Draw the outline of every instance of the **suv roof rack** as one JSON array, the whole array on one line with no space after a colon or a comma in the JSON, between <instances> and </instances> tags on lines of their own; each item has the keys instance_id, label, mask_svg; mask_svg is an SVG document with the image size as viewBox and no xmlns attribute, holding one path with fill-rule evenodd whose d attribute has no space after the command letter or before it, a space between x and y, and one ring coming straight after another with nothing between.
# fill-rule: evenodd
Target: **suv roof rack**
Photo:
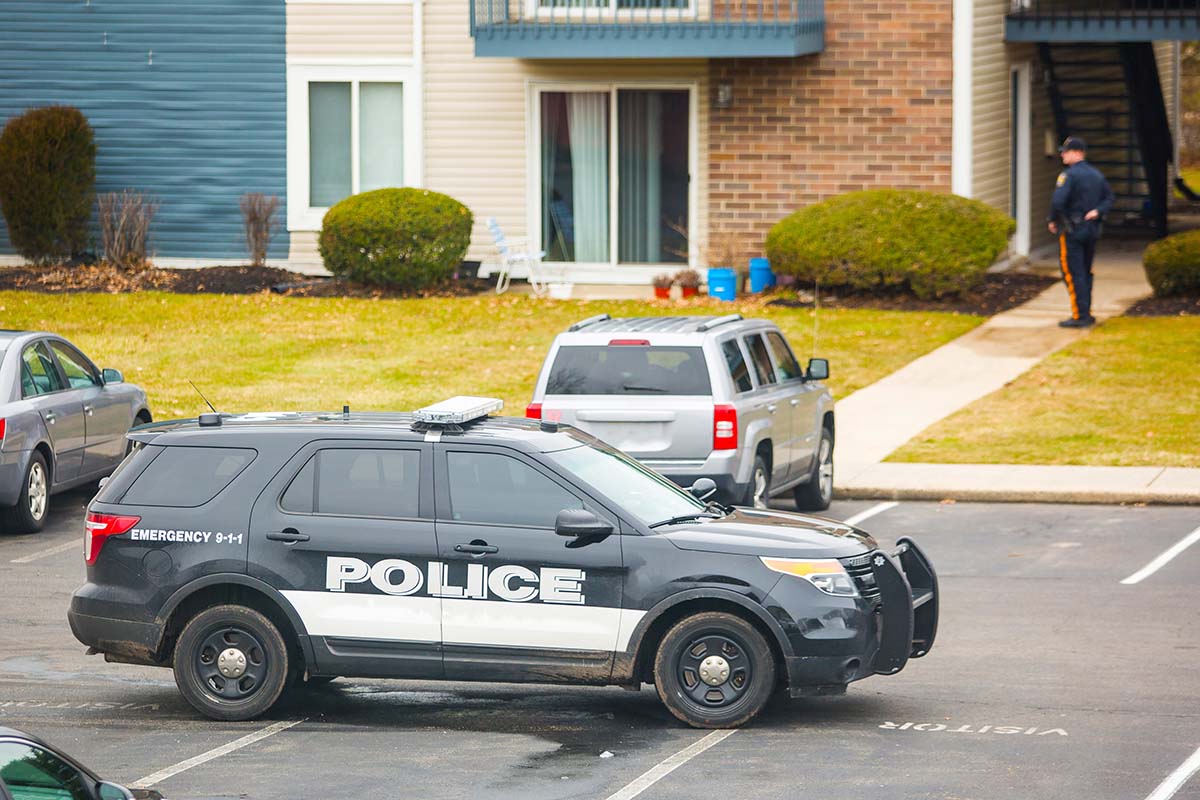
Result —
<instances>
[{"instance_id":1,"label":"suv roof rack","mask_svg":"<svg viewBox=\"0 0 1200 800\"><path fill-rule=\"evenodd\" d=\"M719 326L738 321L744 319L740 313L735 313L708 320L699 324L696 328L697 333L707 331Z\"/></svg>"},{"instance_id":2,"label":"suv roof rack","mask_svg":"<svg viewBox=\"0 0 1200 800\"><path fill-rule=\"evenodd\" d=\"M463 425L479 419L486 418L491 412L503 409L503 401L499 399L471 396L458 396L424 407L413 412L412 430L420 431L439 430L453 432L460 432Z\"/></svg>"},{"instance_id":3,"label":"suv roof rack","mask_svg":"<svg viewBox=\"0 0 1200 800\"><path fill-rule=\"evenodd\" d=\"M575 332L595 323L606 321L611 319L610 314L605 313L590 317L573 324L568 328L568 332Z\"/></svg>"}]
</instances>

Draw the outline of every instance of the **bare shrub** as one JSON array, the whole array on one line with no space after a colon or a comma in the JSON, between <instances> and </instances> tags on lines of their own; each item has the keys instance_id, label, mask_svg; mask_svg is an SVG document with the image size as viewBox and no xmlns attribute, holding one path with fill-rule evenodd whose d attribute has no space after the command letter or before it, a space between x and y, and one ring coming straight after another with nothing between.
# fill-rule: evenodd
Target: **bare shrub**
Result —
<instances>
[{"instance_id":1,"label":"bare shrub","mask_svg":"<svg viewBox=\"0 0 1200 800\"><path fill-rule=\"evenodd\" d=\"M246 193L239 199L243 218L246 246L253 266L264 266L270 242L278 230L279 224L276 216L280 203L279 198L275 196L268 196L261 193Z\"/></svg>"},{"instance_id":2,"label":"bare shrub","mask_svg":"<svg viewBox=\"0 0 1200 800\"><path fill-rule=\"evenodd\" d=\"M140 191L127 189L120 192L101 194L98 198L98 215L105 260L114 266L125 269L140 269L149 265L148 241L151 225L160 204L152 197Z\"/></svg>"}]
</instances>

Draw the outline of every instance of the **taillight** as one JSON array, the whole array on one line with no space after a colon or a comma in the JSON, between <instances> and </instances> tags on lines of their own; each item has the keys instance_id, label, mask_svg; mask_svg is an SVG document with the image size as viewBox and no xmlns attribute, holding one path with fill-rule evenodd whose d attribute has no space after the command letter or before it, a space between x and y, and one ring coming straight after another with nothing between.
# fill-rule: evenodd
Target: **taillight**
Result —
<instances>
[{"instance_id":1,"label":"taillight","mask_svg":"<svg viewBox=\"0 0 1200 800\"><path fill-rule=\"evenodd\" d=\"M542 419L542 403L531 403L526 406L525 417L532 419Z\"/></svg>"},{"instance_id":2,"label":"taillight","mask_svg":"<svg viewBox=\"0 0 1200 800\"><path fill-rule=\"evenodd\" d=\"M730 405L714 405L713 435L712 450L723 450L736 449L738 445L737 414L735 406Z\"/></svg>"},{"instance_id":3,"label":"taillight","mask_svg":"<svg viewBox=\"0 0 1200 800\"><path fill-rule=\"evenodd\" d=\"M85 521L85 560L88 565L94 564L106 540L110 537L123 534L132 528L140 522L140 516L126 516L89 512Z\"/></svg>"},{"instance_id":4,"label":"taillight","mask_svg":"<svg viewBox=\"0 0 1200 800\"><path fill-rule=\"evenodd\" d=\"M4 440L6 429L6 421L4 418L0 418L0 445L2 445Z\"/></svg>"}]
</instances>

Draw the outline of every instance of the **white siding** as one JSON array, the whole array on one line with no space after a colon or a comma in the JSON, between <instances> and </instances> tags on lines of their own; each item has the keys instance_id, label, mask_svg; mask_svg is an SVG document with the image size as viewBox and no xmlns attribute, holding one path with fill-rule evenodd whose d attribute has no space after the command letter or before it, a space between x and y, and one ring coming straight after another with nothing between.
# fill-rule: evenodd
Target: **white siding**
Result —
<instances>
[{"instance_id":1,"label":"white siding","mask_svg":"<svg viewBox=\"0 0 1200 800\"><path fill-rule=\"evenodd\" d=\"M288 3L287 8L287 53L289 60L358 58L403 59L412 58L414 3Z\"/></svg>"}]
</instances>

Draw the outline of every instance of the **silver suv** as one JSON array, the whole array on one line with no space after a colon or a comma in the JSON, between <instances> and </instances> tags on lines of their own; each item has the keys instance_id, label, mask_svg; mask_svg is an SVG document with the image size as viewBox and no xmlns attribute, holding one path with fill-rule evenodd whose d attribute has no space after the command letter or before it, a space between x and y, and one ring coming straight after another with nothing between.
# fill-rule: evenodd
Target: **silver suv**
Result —
<instances>
[{"instance_id":1,"label":"silver suv","mask_svg":"<svg viewBox=\"0 0 1200 800\"><path fill-rule=\"evenodd\" d=\"M581 321L556 337L542 368L526 416L572 424L626 452L682 486L689 487L703 477L714 481L721 500L765 509L768 498L791 490L800 509L824 510L832 500L834 427L833 398L821 381L828 377L828 361L814 358L802 370L781 331L771 322L731 316L681 316L613 319L606 314Z\"/></svg>"}]
</instances>

